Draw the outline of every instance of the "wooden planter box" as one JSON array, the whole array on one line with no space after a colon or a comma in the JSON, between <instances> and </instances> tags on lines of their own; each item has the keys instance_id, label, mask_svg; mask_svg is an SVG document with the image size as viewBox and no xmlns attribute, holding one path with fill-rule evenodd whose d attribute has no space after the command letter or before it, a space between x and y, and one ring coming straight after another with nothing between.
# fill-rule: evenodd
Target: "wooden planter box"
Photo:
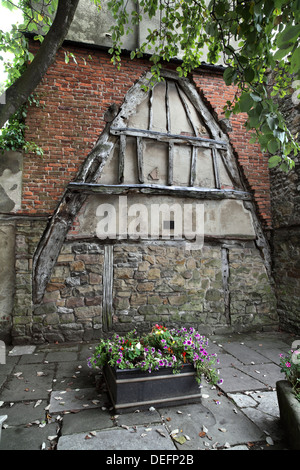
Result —
<instances>
[{"instance_id":1,"label":"wooden planter box","mask_svg":"<svg viewBox=\"0 0 300 470\"><path fill-rule=\"evenodd\" d=\"M278 402L280 413L280 419L284 429L286 436L288 442L292 450L300 450L300 402L298 401L293 393L292 388L288 381L284 380L276 382L276 387Z\"/></svg>"},{"instance_id":2,"label":"wooden planter box","mask_svg":"<svg viewBox=\"0 0 300 470\"><path fill-rule=\"evenodd\" d=\"M174 374L172 368L162 368L157 371L149 373L138 369L116 369L106 366L102 369L112 403L116 411L144 408L173 405L199 402L201 398L200 388L195 379L195 373L193 365L185 364L179 374Z\"/></svg>"}]
</instances>

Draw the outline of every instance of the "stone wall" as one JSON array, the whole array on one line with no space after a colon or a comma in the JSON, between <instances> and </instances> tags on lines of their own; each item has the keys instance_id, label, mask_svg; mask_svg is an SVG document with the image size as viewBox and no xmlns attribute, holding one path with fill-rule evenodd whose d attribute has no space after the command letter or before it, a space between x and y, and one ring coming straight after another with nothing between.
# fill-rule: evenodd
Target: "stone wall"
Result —
<instances>
[{"instance_id":1,"label":"stone wall","mask_svg":"<svg viewBox=\"0 0 300 470\"><path fill-rule=\"evenodd\" d=\"M12 321L12 315L14 299L15 283L15 221L1 221L0 224L0 340L8 341L10 337Z\"/></svg>"},{"instance_id":2,"label":"stone wall","mask_svg":"<svg viewBox=\"0 0 300 470\"><path fill-rule=\"evenodd\" d=\"M275 296L262 257L253 242L229 242L226 248L223 244L206 242L201 250L187 250L185 246L174 245L170 242L142 243L133 242L113 245L112 268L111 325L108 331L104 327L104 315L105 305L104 294L105 244L98 241L66 239L53 271L41 304L33 306L31 291L31 273L33 252L45 226L45 221L34 221L19 222L16 235L16 284L12 334L14 344L73 341L97 339L112 331L127 331L136 327L141 330L150 328L155 322L170 326L194 326L204 334L237 331L246 331L277 328L277 320ZM224 249L228 263L228 276L224 278Z\"/></svg>"},{"instance_id":3,"label":"stone wall","mask_svg":"<svg viewBox=\"0 0 300 470\"><path fill-rule=\"evenodd\" d=\"M281 327L296 334L300 334L300 159L298 155L295 159L295 168L287 173L285 173L278 169L274 169L270 170L271 184L272 214L274 227L272 244L273 248L273 269L276 287L278 306L278 311ZM300 129L300 103L294 100L296 94L292 94L280 101L280 107L287 120L289 128L293 135L296 136Z\"/></svg>"}]
</instances>

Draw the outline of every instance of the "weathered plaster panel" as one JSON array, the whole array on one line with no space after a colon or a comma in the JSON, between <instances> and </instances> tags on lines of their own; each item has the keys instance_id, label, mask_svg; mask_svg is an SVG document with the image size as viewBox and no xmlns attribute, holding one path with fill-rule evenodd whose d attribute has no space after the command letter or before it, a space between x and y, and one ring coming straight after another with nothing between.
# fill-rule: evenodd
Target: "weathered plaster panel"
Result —
<instances>
[{"instance_id":1,"label":"weathered plaster panel","mask_svg":"<svg viewBox=\"0 0 300 470\"><path fill-rule=\"evenodd\" d=\"M230 200L225 200L217 201L207 200L202 202L187 198L183 199L174 197L153 196L137 195L139 196L129 195L120 197L116 196L90 196L84 207L80 212L78 216L79 225L78 230L78 236L85 237L95 237L99 233L100 227L105 227L101 222L108 218L104 213L104 204L108 204L107 209L109 214L115 214L116 225L110 219L110 226L113 230L116 227L116 233L119 234L119 210L123 211L126 203L126 216L131 209L132 217L127 219L128 224L141 217L145 222L144 227L148 226L149 236L151 233L151 207L158 207L164 204L170 208L176 204L180 206L182 216L188 208L188 205L192 205L194 212L197 204L204 205L204 236L255 239L255 233L251 212L245 209L242 201ZM140 213L136 212L136 208L132 205L139 203L143 206ZM170 213L166 211L164 220L170 220ZM184 236L184 226L181 231ZM192 216L196 217L195 211Z\"/></svg>"},{"instance_id":2,"label":"weathered plaster panel","mask_svg":"<svg viewBox=\"0 0 300 470\"><path fill-rule=\"evenodd\" d=\"M0 335L8 329L11 322L11 318L14 300L15 284L15 229L14 224L0 224L0 267L1 265L0 274Z\"/></svg>"},{"instance_id":3,"label":"weathered plaster panel","mask_svg":"<svg viewBox=\"0 0 300 470\"><path fill-rule=\"evenodd\" d=\"M8 151L1 154L0 163L0 212L15 212L21 208L22 182L22 170L23 160L22 153L18 152Z\"/></svg>"}]
</instances>

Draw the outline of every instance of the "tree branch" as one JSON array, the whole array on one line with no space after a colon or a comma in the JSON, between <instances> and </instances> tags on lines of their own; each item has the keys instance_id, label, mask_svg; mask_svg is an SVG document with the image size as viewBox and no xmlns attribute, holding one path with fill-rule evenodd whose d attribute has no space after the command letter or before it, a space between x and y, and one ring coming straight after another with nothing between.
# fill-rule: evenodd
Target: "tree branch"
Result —
<instances>
[{"instance_id":1,"label":"tree branch","mask_svg":"<svg viewBox=\"0 0 300 470\"><path fill-rule=\"evenodd\" d=\"M79 0L59 0L56 15L51 27L32 62L28 66L23 74L17 79L15 83L8 88L5 95L5 104L0 104L0 127L3 127L6 122L25 102L38 85L55 59L56 54L63 42L67 34L75 13Z\"/></svg>"}]
</instances>

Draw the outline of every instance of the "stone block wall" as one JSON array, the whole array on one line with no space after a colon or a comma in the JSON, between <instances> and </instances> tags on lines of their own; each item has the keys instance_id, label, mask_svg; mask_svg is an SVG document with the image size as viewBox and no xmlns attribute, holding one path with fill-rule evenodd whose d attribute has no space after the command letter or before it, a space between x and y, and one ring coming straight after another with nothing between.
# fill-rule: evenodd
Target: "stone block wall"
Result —
<instances>
[{"instance_id":1,"label":"stone block wall","mask_svg":"<svg viewBox=\"0 0 300 470\"><path fill-rule=\"evenodd\" d=\"M201 250L190 251L183 248L159 244L155 245L126 246L124 247L116 246L114 250L114 321L128 324L151 325L156 322L170 325L180 324L184 326L189 325L210 331L214 328L225 323L224 299L222 281L220 247L205 247Z\"/></svg>"},{"instance_id":2,"label":"stone block wall","mask_svg":"<svg viewBox=\"0 0 300 470\"><path fill-rule=\"evenodd\" d=\"M93 340L115 331L122 332L136 328L146 330L156 323L161 323L167 326L193 326L204 334L210 334L234 331L246 331L277 328L276 302L273 289L270 283L262 257L253 242L230 243L226 248L219 243L205 243L201 250L188 250L183 246L175 246L170 242L114 244L113 248L112 263L111 325L108 331L104 327L105 245L98 240L65 240L42 301L39 305L32 305L32 257L38 241L45 227L45 220L19 222L16 235L16 283L12 333L14 344ZM228 276L224 280L224 248L227 252Z\"/></svg>"},{"instance_id":3,"label":"stone block wall","mask_svg":"<svg viewBox=\"0 0 300 470\"><path fill-rule=\"evenodd\" d=\"M300 155L294 157L295 163L295 167L286 174L277 168L270 170L273 227L272 246L273 271L276 285L276 290L278 306L278 313L281 327L296 334L300 335ZM298 136L299 142L300 118L300 103L294 100L295 93L290 93L292 94L279 101L280 108L287 121L289 129L294 136Z\"/></svg>"}]
</instances>

